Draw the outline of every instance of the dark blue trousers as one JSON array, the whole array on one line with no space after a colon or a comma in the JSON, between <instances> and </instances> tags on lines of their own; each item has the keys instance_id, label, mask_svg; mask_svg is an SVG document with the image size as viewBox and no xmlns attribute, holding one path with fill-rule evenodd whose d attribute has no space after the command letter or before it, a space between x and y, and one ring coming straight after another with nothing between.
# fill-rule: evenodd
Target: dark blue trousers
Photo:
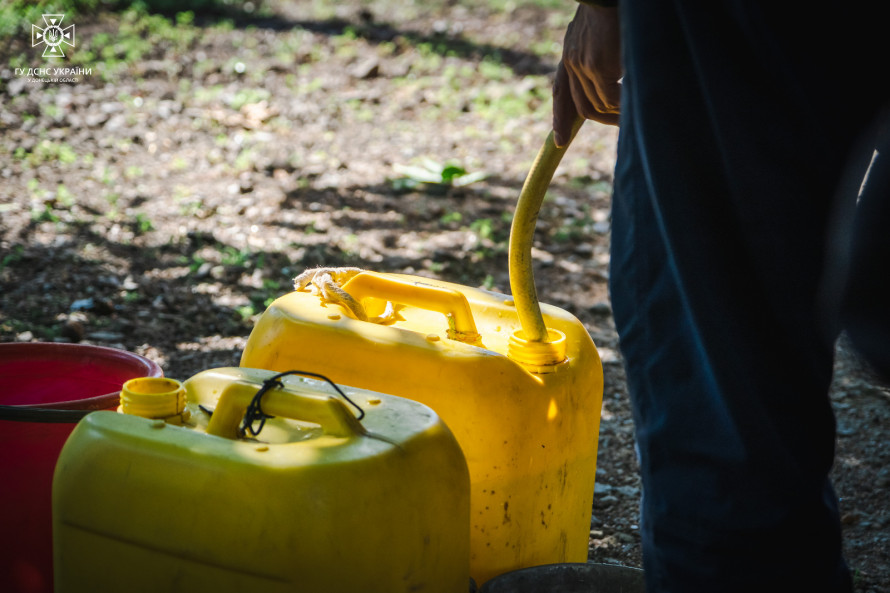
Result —
<instances>
[{"instance_id":1,"label":"dark blue trousers","mask_svg":"<svg viewBox=\"0 0 890 593\"><path fill-rule=\"evenodd\" d=\"M886 51L874 9L852 6L818 9L812 4L731 0L624 0L621 4L625 69L612 227L611 296L634 409L643 483L642 525L644 563L651 592L850 591L850 574L842 558L837 501L828 477L834 454L835 425L828 396L837 324L824 299L837 209L852 209L856 196L837 201L845 174L861 177L871 153L873 125L884 101Z\"/></svg>"}]
</instances>

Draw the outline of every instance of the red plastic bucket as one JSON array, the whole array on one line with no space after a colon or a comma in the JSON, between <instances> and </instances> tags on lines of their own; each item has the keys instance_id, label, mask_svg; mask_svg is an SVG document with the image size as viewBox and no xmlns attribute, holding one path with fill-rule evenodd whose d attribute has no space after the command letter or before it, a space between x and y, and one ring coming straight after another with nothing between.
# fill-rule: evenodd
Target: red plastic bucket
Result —
<instances>
[{"instance_id":1,"label":"red plastic bucket","mask_svg":"<svg viewBox=\"0 0 890 593\"><path fill-rule=\"evenodd\" d=\"M0 587L5 591L22 592L52 592L51 490L54 468L61 449L78 420L90 411L117 408L121 386L129 379L146 376L159 377L164 375L157 364L141 356L124 351L96 346L47 343L0 343L0 490Z\"/></svg>"}]
</instances>

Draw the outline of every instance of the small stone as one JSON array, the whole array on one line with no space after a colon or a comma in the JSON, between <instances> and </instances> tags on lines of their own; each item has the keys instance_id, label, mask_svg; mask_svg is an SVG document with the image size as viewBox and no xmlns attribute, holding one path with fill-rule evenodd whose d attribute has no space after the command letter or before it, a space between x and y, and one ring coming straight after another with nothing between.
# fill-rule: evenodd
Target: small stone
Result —
<instances>
[{"instance_id":1,"label":"small stone","mask_svg":"<svg viewBox=\"0 0 890 593\"><path fill-rule=\"evenodd\" d=\"M836 431L838 436L845 437L853 436L857 434L857 430L850 426L839 423Z\"/></svg>"},{"instance_id":2,"label":"small stone","mask_svg":"<svg viewBox=\"0 0 890 593\"><path fill-rule=\"evenodd\" d=\"M540 263L544 265L551 265L555 262L555 257L549 252L538 248L532 247L531 253L533 261Z\"/></svg>"},{"instance_id":3,"label":"small stone","mask_svg":"<svg viewBox=\"0 0 890 593\"><path fill-rule=\"evenodd\" d=\"M611 309L610 305L606 302L599 302L592 305L588 308L588 311L593 314L604 315L611 315Z\"/></svg>"},{"instance_id":4,"label":"small stone","mask_svg":"<svg viewBox=\"0 0 890 593\"><path fill-rule=\"evenodd\" d=\"M73 302L69 308L70 311L83 311L92 309L94 303L92 298L86 298L84 299L79 299Z\"/></svg>"},{"instance_id":5,"label":"small stone","mask_svg":"<svg viewBox=\"0 0 890 593\"><path fill-rule=\"evenodd\" d=\"M84 117L83 122L87 127L99 127L106 123L111 115L103 111L94 111L89 113Z\"/></svg>"},{"instance_id":6,"label":"small stone","mask_svg":"<svg viewBox=\"0 0 890 593\"><path fill-rule=\"evenodd\" d=\"M640 495L640 489L635 487L629 486L620 486L613 489L623 495L629 497L634 497Z\"/></svg>"},{"instance_id":7,"label":"small stone","mask_svg":"<svg viewBox=\"0 0 890 593\"><path fill-rule=\"evenodd\" d=\"M600 506L609 506L613 504L618 502L618 498L612 495L607 495L602 497L594 499L594 504L599 503Z\"/></svg>"},{"instance_id":8,"label":"small stone","mask_svg":"<svg viewBox=\"0 0 890 593\"><path fill-rule=\"evenodd\" d=\"M121 289L128 291L134 291L138 289L139 285L134 281L133 277L128 275L124 280L121 285Z\"/></svg>"},{"instance_id":9,"label":"small stone","mask_svg":"<svg viewBox=\"0 0 890 593\"><path fill-rule=\"evenodd\" d=\"M110 342L115 342L120 341L124 339L124 335L120 333L107 331L96 331L98 332L93 332L87 335L88 338L92 340Z\"/></svg>"},{"instance_id":10,"label":"small stone","mask_svg":"<svg viewBox=\"0 0 890 593\"><path fill-rule=\"evenodd\" d=\"M83 325L80 321L69 319L64 324L61 329L62 336L76 343L81 341L86 333Z\"/></svg>"},{"instance_id":11,"label":"small stone","mask_svg":"<svg viewBox=\"0 0 890 593\"><path fill-rule=\"evenodd\" d=\"M110 301L103 299L95 299L90 297L90 298L79 299L73 302L69 308L70 312L78 312L87 311L103 315L110 315L114 310L114 306Z\"/></svg>"},{"instance_id":12,"label":"small stone","mask_svg":"<svg viewBox=\"0 0 890 593\"><path fill-rule=\"evenodd\" d=\"M26 86L28 82L28 78L24 77L19 77L11 80L7 85L7 93L11 96L15 96L19 94L23 91Z\"/></svg>"},{"instance_id":13,"label":"small stone","mask_svg":"<svg viewBox=\"0 0 890 593\"><path fill-rule=\"evenodd\" d=\"M195 278L200 279L206 278L209 276L214 264L210 262L203 262L198 268L195 273Z\"/></svg>"},{"instance_id":14,"label":"small stone","mask_svg":"<svg viewBox=\"0 0 890 593\"><path fill-rule=\"evenodd\" d=\"M620 358L617 353L612 349L605 347L598 348L598 353L603 364L612 364L620 362Z\"/></svg>"},{"instance_id":15,"label":"small stone","mask_svg":"<svg viewBox=\"0 0 890 593\"><path fill-rule=\"evenodd\" d=\"M372 56L359 62L350 69L350 74L353 78L362 79L369 79L379 76L380 70L378 58Z\"/></svg>"},{"instance_id":16,"label":"small stone","mask_svg":"<svg viewBox=\"0 0 890 593\"><path fill-rule=\"evenodd\" d=\"M842 525L849 526L855 525L859 523L863 516L861 512L854 510L842 515L840 520Z\"/></svg>"}]
</instances>

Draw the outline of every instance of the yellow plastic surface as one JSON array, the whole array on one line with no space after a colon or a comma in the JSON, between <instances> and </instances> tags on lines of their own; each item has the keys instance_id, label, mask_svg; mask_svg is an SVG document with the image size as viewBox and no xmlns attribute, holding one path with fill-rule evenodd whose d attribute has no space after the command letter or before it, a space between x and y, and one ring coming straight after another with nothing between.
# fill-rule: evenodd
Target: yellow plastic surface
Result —
<instances>
[{"instance_id":1,"label":"yellow plastic surface","mask_svg":"<svg viewBox=\"0 0 890 593\"><path fill-rule=\"evenodd\" d=\"M186 391L180 382L173 379L161 377L141 377L132 379L124 383L121 390L119 411L132 415L153 419L164 419L170 423L181 424L189 418L189 412L185 409L186 399Z\"/></svg>"},{"instance_id":2,"label":"yellow plastic surface","mask_svg":"<svg viewBox=\"0 0 890 593\"><path fill-rule=\"evenodd\" d=\"M542 316L537 296L533 270L532 249L537 218L551 180L564 154L585 120L579 116L573 123L568 143L562 147L556 147L553 131L549 133L537 155L522 187L512 222L508 255L510 283L523 329L523 338L532 342L544 342L549 339L547 327Z\"/></svg>"},{"instance_id":3,"label":"yellow plastic surface","mask_svg":"<svg viewBox=\"0 0 890 593\"><path fill-rule=\"evenodd\" d=\"M596 349L583 325L569 313L548 305L541 306L547 328L564 334L565 362L538 368L507 357L512 337L521 328L512 300L505 295L411 276L390 275L402 284L420 283L462 293L467 300L479 338L473 344L448 338L452 318L418 301L399 310L400 320L388 326L353 319L343 306L322 304L319 297L296 291L277 299L262 315L251 334L241 360L242 366L282 370L297 366L313 368L342 383L413 399L432 407L452 430L467 457L470 474L471 575L481 584L499 574L524 567L557 562L585 562L587 557L602 390L602 368ZM363 304L370 310L383 311L383 303L366 295ZM381 291L388 299L400 299L388 288ZM417 289L429 295L425 285Z\"/></svg>"},{"instance_id":4,"label":"yellow plastic surface","mask_svg":"<svg viewBox=\"0 0 890 593\"><path fill-rule=\"evenodd\" d=\"M255 441L207 434L211 422L213 432L234 436L246 406L271 372L240 368L206 370L185 382L190 420L183 426L111 411L90 414L76 427L60 455L53 486L54 557L56 592L280 592L385 593L419 591L466 593L469 581L468 475L466 464L453 435L432 410L411 400L340 386L366 412L362 421L325 382L289 376L282 379L286 389L272 389L263 396L263 411L273 415ZM211 419L198 405L215 410Z\"/></svg>"}]
</instances>

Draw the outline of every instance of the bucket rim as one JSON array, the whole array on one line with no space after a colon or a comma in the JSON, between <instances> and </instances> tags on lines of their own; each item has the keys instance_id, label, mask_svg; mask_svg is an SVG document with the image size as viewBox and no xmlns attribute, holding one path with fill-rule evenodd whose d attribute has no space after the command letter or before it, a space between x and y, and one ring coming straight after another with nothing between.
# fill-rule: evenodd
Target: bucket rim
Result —
<instances>
[{"instance_id":1,"label":"bucket rim","mask_svg":"<svg viewBox=\"0 0 890 593\"><path fill-rule=\"evenodd\" d=\"M0 361L6 362L33 359L39 356L50 358L54 353L56 357L69 358L76 355L129 363L135 372L134 376L155 377L163 377L163 371L157 363L141 355L125 350L98 345L45 342L8 342L0 344ZM0 420L43 422L75 422L91 411L113 408L119 403L120 389L109 393L76 399L53 402L10 404L0 404Z\"/></svg>"}]
</instances>

